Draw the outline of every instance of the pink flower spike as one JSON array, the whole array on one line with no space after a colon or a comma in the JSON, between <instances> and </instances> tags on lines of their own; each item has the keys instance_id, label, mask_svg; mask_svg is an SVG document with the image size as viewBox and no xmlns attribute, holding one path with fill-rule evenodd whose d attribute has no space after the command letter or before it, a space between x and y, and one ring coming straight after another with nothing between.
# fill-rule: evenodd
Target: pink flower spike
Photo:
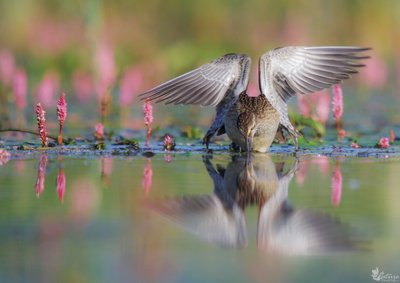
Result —
<instances>
[{"instance_id":1,"label":"pink flower spike","mask_svg":"<svg viewBox=\"0 0 400 283\"><path fill-rule=\"evenodd\" d=\"M298 107L300 115L307 118L308 117L310 117L310 113L311 111L308 102L307 97L303 95L297 95L297 99Z\"/></svg>"},{"instance_id":2,"label":"pink flower spike","mask_svg":"<svg viewBox=\"0 0 400 283\"><path fill-rule=\"evenodd\" d=\"M360 148L359 144L356 142L352 142L351 147L352 148L356 148L354 149L359 148Z\"/></svg>"},{"instance_id":3,"label":"pink flower spike","mask_svg":"<svg viewBox=\"0 0 400 283\"><path fill-rule=\"evenodd\" d=\"M396 138L395 135L394 131L392 130L390 130L389 135L389 142L392 143L394 142Z\"/></svg>"},{"instance_id":4,"label":"pink flower spike","mask_svg":"<svg viewBox=\"0 0 400 283\"><path fill-rule=\"evenodd\" d=\"M386 137L382 137L379 141L377 145L377 147L384 149L387 149L389 146L389 139Z\"/></svg>"},{"instance_id":5,"label":"pink flower spike","mask_svg":"<svg viewBox=\"0 0 400 283\"><path fill-rule=\"evenodd\" d=\"M65 93L62 93L62 94L59 99L57 105L57 113L59 124L59 131L58 140L57 138L58 145L61 145L62 143L62 134L63 124L67 116L67 104L65 98Z\"/></svg>"},{"instance_id":6,"label":"pink flower spike","mask_svg":"<svg viewBox=\"0 0 400 283\"><path fill-rule=\"evenodd\" d=\"M337 85L334 85L332 89L333 95L332 100L333 112L333 116L336 121L340 121L341 117L343 113L343 96L342 91L340 85L336 84Z\"/></svg>"},{"instance_id":7,"label":"pink flower spike","mask_svg":"<svg viewBox=\"0 0 400 283\"><path fill-rule=\"evenodd\" d=\"M175 143L174 138L170 133L169 135L168 133L164 135L163 140L163 148L165 151L169 151L174 150L175 146Z\"/></svg>"},{"instance_id":8,"label":"pink flower spike","mask_svg":"<svg viewBox=\"0 0 400 283\"><path fill-rule=\"evenodd\" d=\"M332 174L331 185L331 201L332 205L336 207L340 204L341 200L342 186L342 176L339 165L336 165L334 169Z\"/></svg>"},{"instance_id":9,"label":"pink flower spike","mask_svg":"<svg viewBox=\"0 0 400 283\"><path fill-rule=\"evenodd\" d=\"M7 50L1 50L0 53L0 80L4 85L9 86L12 84L14 74L15 70L15 61L13 56L12 53Z\"/></svg>"},{"instance_id":10,"label":"pink flower spike","mask_svg":"<svg viewBox=\"0 0 400 283\"><path fill-rule=\"evenodd\" d=\"M50 107L53 105L54 101L54 96L57 91L58 91L59 87L59 78L58 73L57 73L53 71L49 71L44 74L44 75L36 90L37 94L37 99L42 102L45 107Z\"/></svg>"},{"instance_id":11,"label":"pink flower spike","mask_svg":"<svg viewBox=\"0 0 400 283\"><path fill-rule=\"evenodd\" d=\"M62 169L60 168L59 168L56 181L56 189L58 198L61 203L63 202L65 192L66 188L66 178L64 173Z\"/></svg>"},{"instance_id":12,"label":"pink flower spike","mask_svg":"<svg viewBox=\"0 0 400 283\"><path fill-rule=\"evenodd\" d=\"M100 140L104 138L104 127L102 123L97 123L94 128L94 134L93 134L96 139Z\"/></svg>"},{"instance_id":13,"label":"pink flower spike","mask_svg":"<svg viewBox=\"0 0 400 283\"><path fill-rule=\"evenodd\" d=\"M144 122L147 128L147 133L146 137L145 146L149 146L148 145L150 138L151 132L151 128L150 126L153 121L153 115L152 106L150 100L146 100L144 103L143 107L144 115Z\"/></svg>"},{"instance_id":14,"label":"pink flower spike","mask_svg":"<svg viewBox=\"0 0 400 283\"><path fill-rule=\"evenodd\" d=\"M147 196L150 190L152 183L152 171L151 160L149 159L147 159L144 168L142 182L142 186L146 196Z\"/></svg>"},{"instance_id":15,"label":"pink flower spike","mask_svg":"<svg viewBox=\"0 0 400 283\"><path fill-rule=\"evenodd\" d=\"M120 82L119 101L120 106L123 107L128 107L133 102L134 96L139 90L142 84L143 80L143 74L140 68L137 67L133 67L125 71Z\"/></svg>"},{"instance_id":16,"label":"pink flower spike","mask_svg":"<svg viewBox=\"0 0 400 283\"><path fill-rule=\"evenodd\" d=\"M4 165L9 161L10 157L10 153L7 151L3 149L0 149L0 166L3 166Z\"/></svg>"},{"instance_id":17,"label":"pink flower spike","mask_svg":"<svg viewBox=\"0 0 400 283\"><path fill-rule=\"evenodd\" d=\"M329 106L330 102L330 98L329 94L325 91L321 91L316 94L317 101L316 104L316 110L315 110L318 121L325 125L327 120L328 120L330 108Z\"/></svg>"},{"instance_id":18,"label":"pink flower spike","mask_svg":"<svg viewBox=\"0 0 400 283\"><path fill-rule=\"evenodd\" d=\"M17 109L22 110L25 108L26 104L27 83L26 75L24 70L20 69L19 69L15 72L13 80L13 92Z\"/></svg>"},{"instance_id":19,"label":"pink flower spike","mask_svg":"<svg viewBox=\"0 0 400 283\"><path fill-rule=\"evenodd\" d=\"M40 103L37 103L36 108L36 114L38 127L39 137L40 138L42 147L43 147L47 146L48 142L48 141L45 122L46 122L45 117L45 112L42 107Z\"/></svg>"}]
</instances>

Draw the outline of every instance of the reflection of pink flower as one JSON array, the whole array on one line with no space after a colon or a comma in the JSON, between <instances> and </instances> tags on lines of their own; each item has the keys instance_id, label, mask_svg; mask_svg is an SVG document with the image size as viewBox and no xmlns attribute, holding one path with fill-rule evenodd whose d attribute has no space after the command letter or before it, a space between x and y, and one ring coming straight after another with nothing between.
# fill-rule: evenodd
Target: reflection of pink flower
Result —
<instances>
[{"instance_id":1,"label":"reflection of pink flower","mask_svg":"<svg viewBox=\"0 0 400 283\"><path fill-rule=\"evenodd\" d=\"M146 196L149 192L152 184L152 171L151 160L149 159L147 159L144 168L142 182L142 186Z\"/></svg>"},{"instance_id":2,"label":"reflection of pink flower","mask_svg":"<svg viewBox=\"0 0 400 283\"><path fill-rule=\"evenodd\" d=\"M26 104L27 83L26 75L24 70L20 69L19 69L15 72L13 80L13 92L17 109L22 110L25 108Z\"/></svg>"},{"instance_id":3,"label":"reflection of pink flower","mask_svg":"<svg viewBox=\"0 0 400 283\"><path fill-rule=\"evenodd\" d=\"M386 149L389 147L389 139L387 137L384 137L380 138L380 139L377 145L379 148Z\"/></svg>"},{"instance_id":4,"label":"reflection of pink flower","mask_svg":"<svg viewBox=\"0 0 400 283\"><path fill-rule=\"evenodd\" d=\"M138 92L142 84L143 80L143 74L140 68L134 67L132 67L124 72L120 84L119 103L121 107L126 107L130 105L133 101L134 96L136 92Z\"/></svg>"},{"instance_id":5,"label":"reflection of pink flower","mask_svg":"<svg viewBox=\"0 0 400 283\"><path fill-rule=\"evenodd\" d=\"M96 139L103 139L104 137L104 127L102 123L97 123L94 127L94 134L93 134Z\"/></svg>"},{"instance_id":6,"label":"reflection of pink flower","mask_svg":"<svg viewBox=\"0 0 400 283\"><path fill-rule=\"evenodd\" d=\"M13 56L12 53L7 50L0 50L0 80L3 84L8 86L11 85L13 79L15 68L15 61Z\"/></svg>"},{"instance_id":7,"label":"reflection of pink flower","mask_svg":"<svg viewBox=\"0 0 400 283\"><path fill-rule=\"evenodd\" d=\"M90 75L90 74L78 70L73 72L72 79L72 86L76 97L79 103L80 102L86 102L89 98L94 92L92 79Z\"/></svg>"},{"instance_id":8,"label":"reflection of pink flower","mask_svg":"<svg viewBox=\"0 0 400 283\"><path fill-rule=\"evenodd\" d=\"M57 91L58 91L59 87L59 79L58 74L52 71L50 71L45 73L41 81L37 87L37 100L42 102L45 107L51 107L54 103L54 96Z\"/></svg>"},{"instance_id":9,"label":"reflection of pink flower","mask_svg":"<svg viewBox=\"0 0 400 283\"><path fill-rule=\"evenodd\" d=\"M333 116L336 121L339 121L341 118L343 111L343 98L342 91L340 85L337 84L332 87L333 96L332 99L332 103L333 109L332 107L333 112Z\"/></svg>"},{"instance_id":10,"label":"reflection of pink flower","mask_svg":"<svg viewBox=\"0 0 400 283\"><path fill-rule=\"evenodd\" d=\"M9 161L10 157L10 153L7 151L3 149L0 149L0 166L3 166L4 165Z\"/></svg>"},{"instance_id":11,"label":"reflection of pink flower","mask_svg":"<svg viewBox=\"0 0 400 283\"><path fill-rule=\"evenodd\" d=\"M37 103L36 108L36 114L38 127L39 137L41 141L42 147L47 146L48 141L45 121L46 123L45 116L45 112L42 107L40 103Z\"/></svg>"},{"instance_id":12,"label":"reflection of pink flower","mask_svg":"<svg viewBox=\"0 0 400 283\"><path fill-rule=\"evenodd\" d=\"M172 161L172 156L169 154L164 154L163 158L164 156L164 161L167 163L171 163Z\"/></svg>"},{"instance_id":13,"label":"reflection of pink flower","mask_svg":"<svg viewBox=\"0 0 400 283\"><path fill-rule=\"evenodd\" d=\"M324 175L326 175L329 171L329 158L325 156L321 155L317 155L319 156L315 156L315 157L312 161L313 164L317 164L320 172Z\"/></svg>"},{"instance_id":14,"label":"reflection of pink flower","mask_svg":"<svg viewBox=\"0 0 400 283\"><path fill-rule=\"evenodd\" d=\"M48 160L47 155L43 154L39 157L38 169L37 176L37 180L35 186L35 193L38 198L43 191L44 189L45 176L47 164Z\"/></svg>"},{"instance_id":15,"label":"reflection of pink flower","mask_svg":"<svg viewBox=\"0 0 400 283\"><path fill-rule=\"evenodd\" d=\"M300 162L299 165L296 175L296 181L299 186L302 186L304 183L307 171L308 171L308 162L307 162L303 161L305 162Z\"/></svg>"},{"instance_id":16,"label":"reflection of pink flower","mask_svg":"<svg viewBox=\"0 0 400 283\"><path fill-rule=\"evenodd\" d=\"M331 202L333 206L337 206L339 205L341 200L342 186L342 175L340 170L340 166L337 164L334 169L332 174L331 185Z\"/></svg>"},{"instance_id":17,"label":"reflection of pink flower","mask_svg":"<svg viewBox=\"0 0 400 283\"><path fill-rule=\"evenodd\" d=\"M65 175L62 169L60 168L59 168L56 181L56 189L58 198L61 203L63 201L66 188L66 180Z\"/></svg>"}]
</instances>

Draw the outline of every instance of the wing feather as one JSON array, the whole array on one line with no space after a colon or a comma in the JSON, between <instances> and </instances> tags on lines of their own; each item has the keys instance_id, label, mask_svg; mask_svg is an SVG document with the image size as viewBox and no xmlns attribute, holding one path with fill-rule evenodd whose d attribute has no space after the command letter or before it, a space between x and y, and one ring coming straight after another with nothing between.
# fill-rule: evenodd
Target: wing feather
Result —
<instances>
[{"instance_id":1,"label":"wing feather","mask_svg":"<svg viewBox=\"0 0 400 283\"><path fill-rule=\"evenodd\" d=\"M351 75L358 72L357 69L366 66L358 61L369 58L370 57L359 54L370 49L369 48L340 46L324 46L322 47L289 47L277 48L268 52L261 56L259 63L259 79L261 92L278 111L281 117L281 123L290 130L293 129L287 116L287 103L291 98L297 94L306 94L315 92L329 87L351 77Z\"/></svg>"},{"instance_id":2,"label":"wing feather","mask_svg":"<svg viewBox=\"0 0 400 283\"><path fill-rule=\"evenodd\" d=\"M217 106L228 95L233 96L233 100L237 99L240 93L244 91L247 87L249 75L249 70L250 59L247 55L241 54L227 54L217 59L159 85L139 95L142 100L148 99L157 102L163 102L167 104L188 104Z\"/></svg>"}]
</instances>

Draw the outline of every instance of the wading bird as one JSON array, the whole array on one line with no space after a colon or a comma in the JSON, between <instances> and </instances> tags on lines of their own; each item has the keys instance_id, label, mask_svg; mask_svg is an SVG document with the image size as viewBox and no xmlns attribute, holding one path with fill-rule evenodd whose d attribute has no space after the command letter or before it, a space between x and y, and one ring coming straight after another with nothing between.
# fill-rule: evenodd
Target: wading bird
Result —
<instances>
[{"instance_id":1,"label":"wading bird","mask_svg":"<svg viewBox=\"0 0 400 283\"><path fill-rule=\"evenodd\" d=\"M230 139L244 151L266 152L276 136L278 128L287 130L294 142L297 151L298 147L297 138L300 134L291 123L288 116L287 104L290 99L297 94L301 95L315 92L327 88L344 80L350 78L351 74L357 73L357 68L365 66L357 61L370 58L359 54L370 48L339 46L304 47L298 46L275 48L262 55L259 60L259 85L260 95L256 97L249 97L246 92L249 78L251 59L246 54L227 54L213 61L155 87L141 94L141 98L168 104L177 104L209 106L216 106L216 115L202 142L208 147L211 137L226 133Z\"/></svg>"}]
</instances>

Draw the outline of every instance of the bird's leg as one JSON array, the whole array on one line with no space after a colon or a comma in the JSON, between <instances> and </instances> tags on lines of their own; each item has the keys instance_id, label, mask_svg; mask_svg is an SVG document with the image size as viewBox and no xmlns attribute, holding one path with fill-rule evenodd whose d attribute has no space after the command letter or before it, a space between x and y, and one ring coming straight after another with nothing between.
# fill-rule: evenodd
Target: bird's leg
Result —
<instances>
[{"instance_id":1,"label":"bird's leg","mask_svg":"<svg viewBox=\"0 0 400 283\"><path fill-rule=\"evenodd\" d=\"M207 134L203 137L203 141L202 144L205 145L207 150L209 149L209 143L212 136L212 134L210 135L211 134Z\"/></svg>"}]
</instances>

